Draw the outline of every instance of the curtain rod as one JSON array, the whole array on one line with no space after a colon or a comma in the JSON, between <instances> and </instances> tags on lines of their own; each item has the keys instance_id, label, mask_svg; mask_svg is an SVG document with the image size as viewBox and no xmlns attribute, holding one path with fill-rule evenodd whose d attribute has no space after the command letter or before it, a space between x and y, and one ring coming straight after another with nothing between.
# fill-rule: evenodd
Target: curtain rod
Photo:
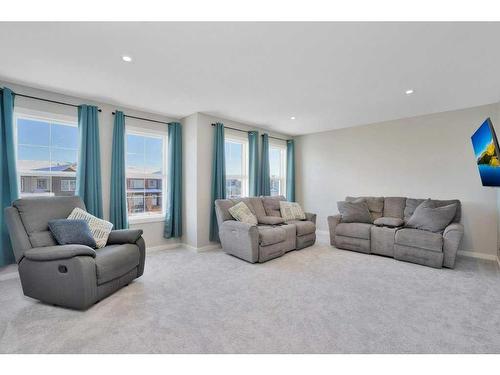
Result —
<instances>
[{"instance_id":1,"label":"curtain rod","mask_svg":"<svg viewBox=\"0 0 500 375\"><path fill-rule=\"evenodd\" d=\"M224 128L233 130L243 132L248 133L248 131L235 128L224 126ZM277 137L275 137L268 135L269 138L278 140L287 141L290 139L285 139ZM217 124L212 124L212 126L214 126Z\"/></svg>"},{"instance_id":2,"label":"curtain rod","mask_svg":"<svg viewBox=\"0 0 500 375\"><path fill-rule=\"evenodd\" d=\"M167 122L156 120L140 117L133 116L124 114L124 117L129 118L131 118L139 120L147 121L151 122L164 124L168 125L170 123L168 122ZM117 114L115 113L117 112L112 112L113 115Z\"/></svg>"},{"instance_id":3,"label":"curtain rod","mask_svg":"<svg viewBox=\"0 0 500 375\"><path fill-rule=\"evenodd\" d=\"M22 94L17 93L13 92L15 96L18 96L26 98L31 99L48 102L57 104L69 106L77 108L80 106L78 105L72 104L64 102L48 99ZM102 111L99 107L97 111L102 112Z\"/></svg>"}]
</instances>

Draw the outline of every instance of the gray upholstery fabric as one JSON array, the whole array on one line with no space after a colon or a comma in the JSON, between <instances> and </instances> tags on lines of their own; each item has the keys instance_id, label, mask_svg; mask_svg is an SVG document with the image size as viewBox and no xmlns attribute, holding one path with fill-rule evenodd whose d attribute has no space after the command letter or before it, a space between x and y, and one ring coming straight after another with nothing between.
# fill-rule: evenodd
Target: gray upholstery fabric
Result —
<instances>
[{"instance_id":1,"label":"gray upholstery fabric","mask_svg":"<svg viewBox=\"0 0 500 375\"><path fill-rule=\"evenodd\" d=\"M107 297L112 294L116 291L124 287L134 280L139 272L137 268L135 268L125 274L106 283L97 286L97 300L99 301Z\"/></svg>"},{"instance_id":2,"label":"gray upholstery fabric","mask_svg":"<svg viewBox=\"0 0 500 375\"><path fill-rule=\"evenodd\" d=\"M266 216L266 211L265 211L263 203L262 198L258 197L251 197L247 198L248 202L252 205L252 207L254 214L258 217L262 217Z\"/></svg>"},{"instance_id":3,"label":"gray upholstery fabric","mask_svg":"<svg viewBox=\"0 0 500 375\"><path fill-rule=\"evenodd\" d=\"M394 243L395 233L397 228L371 226L371 236L370 240L371 252L372 253L385 256L394 257Z\"/></svg>"},{"instance_id":4,"label":"gray upholstery fabric","mask_svg":"<svg viewBox=\"0 0 500 375\"><path fill-rule=\"evenodd\" d=\"M16 262L19 263L23 256L25 250L32 248L31 243L25 229L20 217L18 210L14 207L7 207L5 210L5 220L7 228L9 232L12 246Z\"/></svg>"},{"instance_id":5,"label":"gray upholstery fabric","mask_svg":"<svg viewBox=\"0 0 500 375\"><path fill-rule=\"evenodd\" d=\"M408 220L412 215L415 210L419 205L425 201L425 199L421 199L407 198L405 207L404 212L404 219L406 223Z\"/></svg>"},{"instance_id":6,"label":"gray upholstery fabric","mask_svg":"<svg viewBox=\"0 0 500 375\"><path fill-rule=\"evenodd\" d=\"M350 250L370 254L370 239L365 239L349 237L339 235L335 235L335 243L337 248Z\"/></svg>"},{"instance_id":7,"label":"gray upholstery fabric","mask_svg":"<svg viewBox=\"0 0 500 375\"><path fill-rule=\"evenodd\" d=\"M275 244L286 240L286 232L283 228L279 227L272 227L258 226L259 238L259 242L260 246L266 246Z\"/></svg>"},{"instance_id":8,"label":"gray upholstery fabric","mask_svg":"<svg viewBox=\"0 0 500 375\"><path fill-rule=\"evenodd\" d=\"M248 207L252 214L256 216L256 212L252 203L252 201L250 198L246 197L242 198L232 199L233 205L237 205L235 204L242 202Z\"/></svg>"},{"instance_id":9,"label":"gray upholstery fabric","mask_svg":"<svg viewBox=\"0 0 500 375\"><path fill-rule=\"evenodd\" d=\"M399 218L391 217L381 217L375 220L374 219L374 224L378 226L397 227L403 226L404 224L404 220Z\"/></svg>"},{"instance_id":10,"label":"gray upholstery fabric","mask_svg":"<svg viewBox=\"0 0 500 375\"><path fill-rule=\"evenodd\" d=\"M443 253L441 252L433 251L395 244L394 249L394 258L398 260L419 264L436 268L441 268L443 263Z\"/></svg>"},{"instance_id":11,"label":"gray upholstery fabric","mask_svg":"<svg viewBox=\"0 0 500 375\"><path fill-rule=\"evenodd\" d=\"M404 219L404 211L406 203L406 197L384 197L384 206L383 217L390 217Z\"/></svg>"},{"instance_id":12,"label":"gray upholstery fabric","mask_svg":"<svg viewBox=\"0 0 500 375\"><path fill-rule=\"evenodd\" d=\"M218 224L219 230L222 225L223 222L230 220L234 220L234 219L228 210L234 205L234 202L228 199L219 199L215 201L216 218L217 217Z\"/></svg>"},{"instance_id":13,"label":"gray upholstery fabric","mask_svg":"<svg viewBox=\"0 0 500 375\"><path fill-rule=\"evenodd\" d=\"M313 213L305 212L306 218L306 220L314 223L315 225L316 223L317 215Z\"/></svg>"},{"instance_id":14,"label":"gray upholstery fabric","mask_svg":"<svg viewBox=\"0 0 500 375\"><path fill-rule=\"evenodd\" d=\"M296 241L296 249L298 250L314 245L314 244L316 240L316 233L309 233L311 234L306 234L301 236L297 236Z\"/></svg>"},{"instance_id":15,"label":"gray upholstery fabric","mask_svg":"<svg viewBox=\"0 0 500 375\"><path fill-rule=\"evenodd\" d=\"M97 279L98 285L108 282L125 274L139 265L139 255L138 247L134 244L123 244L121 245L110 245L97 250L95 259L97 272Z\"/></svg>"},{"instance_id":16,"label":"gray upholstery fabric","mask_svg":"<svg viewBox=\"0 0 500 375\"><path fill-rule=\"evenodd\" d=\"M342 201L337 202L337 206L342 218L341 221L344 223L373 223L373 218L368 208L366 201L354 201L352 202Z\"/></svg>"},{"instance_id":17,"label":"gray upholstery fabric","mask_svg":"<svg viewBox=\"0 0 500 375\"><path fill-rule=\"evenodd\" d=\"M131 244L135 244L141 237L143 233L143 229L123 229L121 230L113 230L111 231L107 241L107 245L120 244L124 244L128 243Z\"/></svg>"},{"instance_id":18,"label":"gray upholstery fabric","mask_svg":"<svg viewBox=\"0 0 500 375\"><path fill-rule=\"evenodd\" d=\"M24 256L28 259L35 261L46 261L71 258L77 256L89 256L95 259L96 255L95 250L87 246L79 244L69 244L67 245L60 245L37 248L33 248L25 251Z\"/></svg>"},{"instance_id":19,"label":"gray upholstery fabric","mask_svg":"<svg viewBox=\"0 0 500 375\"><path fill-rule=\"evenodd\" d=\"M397 231L395 237L395 242L396 244L408 246L423 249L440 252L442 252L443 246L443 238L441 234L424 231L416 229L405 228Z\"/></svg>"},{"instance_id":20,"label":"gray upholstery fabric","mask_svg":"<svg viewBox=\"0 0 500 375\"><path fill-rule=\"evenodd\" d=\"M461 204L460 200L452 199L454 200L437 200L431 199L435 207L440 207L447 206L451 204L456 204L457 206L456 212L454 217L452 221L452 223L459 223L461 219Z\"/></svg>"},{"instance_id":21,"label":"gray upholstery fabric","mask_svg":"<svg viewBox=\"0 0 500 375\"><path fill-rule=\"evenodd\" d=\"M373 225L366 223L344 223L342 222L337 225L336 230L336 235L344 236L348 237L365 239L370 240L370 229Z\"/></svg>"},{"instance_id":22,"label":"gray upholstery fabric","mask_svg":"<svg viewBox=\"0 0 500 375\"><path fill-rule=\"evenodd\" d=\"M308 234L315 233L316 229L316 226L313 222L309 221L296 220L292 220L292 221L287 222L287 224L294 224L296 227L296 232L297 236L302 236Z\"/></svg>"},{"instance_id":23,"label":"gray upholstery fabric","mask_svg":"<svg viewBox=\"0 0 500 375\"><path fill-rule=\"evenodd\" d=\"M443 253L444 255L443 266L449 268L454 268L455 264L456 257L459 245L463 236L464 228L462 224L456 223L451 223L445 230L443 234Z\"/></svg>"},{"instance_id":24,"label":"gray upholstery fabric","mask_svg":"<svg viewBox=\"0 0 500 375\"><path fill-rule=\"evenodd\" d=\"M342 215L338 214L337 215L329 216L328 215L327 220L329 228L330 239L330 243L332 246L336 246L335 242L336 228L341 221L341 216Z\"/></svg>"},{"instance_id":25,"label":"gray upholstery fabric","mask_svg":"<svg viewBox=\"0 0 500 375\"><path fill-rule=\"evenodd\" d=\"M259 224L270 225L276 225L285 223L285 221L284 219L280 217L270 216L258 216L257 219Z\"/></svg>"},{"instance_id":26,"label":"gray upholstery fabric","mask_svg":"<svg viewBox=\"0 0 500 375\"><path fill-rule=\"evenodd\" d=\"M254 263L259 260L259 232L256 226L251 226L251 225L233 220L228 220L223 222L219 229L219 234L222 247L226 253L236 256L249 262Z\"/></svg>"},{"instance_id":27,"label":"gray upholstery fabric","mask_svg":"<svg viewBox=\"0 0 500 375\"><path fill-rule=\"evenodd\" d=\"M284 196L266 196L262 198L263 201L263 205L267 216L277 216L281 217L281 214L279 202L281 201L285 201L286 200Z\"/></svg>"},{"instance_id":28,"label":"gray upholstery fabric","mask_svg":"<svg viewBox=\"0 0 500 375\"><path fill-rule=\"evenodd\" d=\"M367 204L373 220L374 220L382 216L383 216L384 206L384 198L382 197L370 197L366 196L358 197L354 197L348 196L347 198L346 196L346 201L351 202L361 199L365 200Z\"/></svg>"},{"instance_id":29,"label":"gray upholstery fabric","mask_svg":"<svg viewBox=\"0 0 500 375\"><path fill-rule=\"evenodd\" d=\"M13 207L17 208L23 224L33 247L52 246L58 245L48 230L48 221L56 219L64 219L68 217L72 210L76 207L85 209L83 202L80 198L76 197L32 197L19 199L13 202Z\"/></svg>"},{"instance_id":30,"label":"gray upholstery fabric","mask_svg":"<svg viewBox=\"0 0 500 375\"><path fill-rule=\"evenodd\" d=\"M55 219L48 222L50 231L59 245L76 244L80 244L94 248L96 247L96 243L88 225L86 221L84 220Z\"/></svg>"},{"instance_id":31,"label":"gray upholstery fabric","mask_svg":"<svg viewBox=\"0 0 500 375\"><path fill-rule=\"evenodd\" d=\"M452 221L456 213L457 205L454 203L446 206L436 207L433 201L426 200L415 209L411 217L407 221L406 226L410 228L414 228L437 233L442 232Z\"/></svg>"}]
</instances>

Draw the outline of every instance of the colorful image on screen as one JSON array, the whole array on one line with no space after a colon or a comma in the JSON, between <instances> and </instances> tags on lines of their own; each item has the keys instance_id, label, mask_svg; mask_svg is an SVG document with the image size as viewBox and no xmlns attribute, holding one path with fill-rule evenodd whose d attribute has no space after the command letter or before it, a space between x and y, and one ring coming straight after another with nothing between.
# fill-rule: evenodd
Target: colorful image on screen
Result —
<instances>
[{"instance_id":1,"label":"colorful image on screen","mask_svg":"<svg viewBox=\"0 0 500 375\"><path fill-rule=\"evenodd\" d=\"M500 168L498 142L491 120L487 118L471 137L479 172L483 186L500 186Z\"/></svg>"}]
</instances>

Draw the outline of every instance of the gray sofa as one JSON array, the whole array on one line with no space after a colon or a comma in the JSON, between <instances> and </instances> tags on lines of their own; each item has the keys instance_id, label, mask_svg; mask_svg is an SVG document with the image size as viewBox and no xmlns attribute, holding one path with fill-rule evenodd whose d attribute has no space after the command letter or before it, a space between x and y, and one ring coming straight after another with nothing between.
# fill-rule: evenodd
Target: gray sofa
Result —
<instances>
[{"instance_id":1,"label":"gray sofa","mask_svg":"<svg viewBox=\"0 0 500 375\"><path fill-rule=\"evenodd\" d=\"M316 239L316 214L306 213L306 220L296 220L277 225L268 224L276 217L281 218L279 202L286 199L282 196L272 197L252 197L248 198L215 200L215 204L219 230L219 235L223 249L227 253L252 263L261 263L283 255L288 251L301 249L313 245ZM260 224L254 226L235 220L227 210L242 200L258 219Z\"/></svg>"},{"instance_id":2,"label":"gray sofa","mask_svg":"<svg viewBox=\"0 0 500 375\"><path fill-rule=\"evenodd\" d=\"M451 224L447 226L442 233L436 233L404 227L404 224L398 227L379 226L366 223L342 223L341 214L328 217L328 221L330 236L330 244L338 248L387 256L400 260L438 268L444 267L454 268L458 248L464 232L463 226L460 222L461 216L461 206L459 200L434 200L437 207L448 205L452 203L458 203L457 212ZM352 201L358 198L365 198L373 220L383 217L402 219L406 223L417 206L425 200L401 197L346 197L346 201Z\"/></svg>"},{"instance_id":3,"label":"gray sofa","mask_svg":"<svg viewBox=\"0 0 500 375\"><path fill-rule=\"evenodd\" d=\"M85 309L113 293L143 274L145 259L145 243L142 237L142 230L115 230L111 232L105 247L96 250L83 245L57 245L48 228L48 222L53 219L66 218L75 207L86 209L80 197L36 197L20 199L13 202L12 206L5 209L6 224L9 232L24 294L47 303L75 309Z\"/></svg>"}]
</instances>

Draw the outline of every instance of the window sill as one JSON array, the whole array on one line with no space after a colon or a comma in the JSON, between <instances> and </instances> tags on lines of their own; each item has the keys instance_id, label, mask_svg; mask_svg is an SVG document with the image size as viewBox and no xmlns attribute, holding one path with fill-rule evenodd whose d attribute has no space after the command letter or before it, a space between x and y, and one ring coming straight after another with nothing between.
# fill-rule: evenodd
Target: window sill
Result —
<instances>
[{"instance_id":1,"label":"window sill","mask_svg":"<svg viewBox=\"0 0 500 375\"><path fill-rule=\"evenodd\" d=\"M165 216L153 216L151 217L143 217L129 218L129 224L132 225L146 223L165 222Z\"/></svg>"}]
</instances>

